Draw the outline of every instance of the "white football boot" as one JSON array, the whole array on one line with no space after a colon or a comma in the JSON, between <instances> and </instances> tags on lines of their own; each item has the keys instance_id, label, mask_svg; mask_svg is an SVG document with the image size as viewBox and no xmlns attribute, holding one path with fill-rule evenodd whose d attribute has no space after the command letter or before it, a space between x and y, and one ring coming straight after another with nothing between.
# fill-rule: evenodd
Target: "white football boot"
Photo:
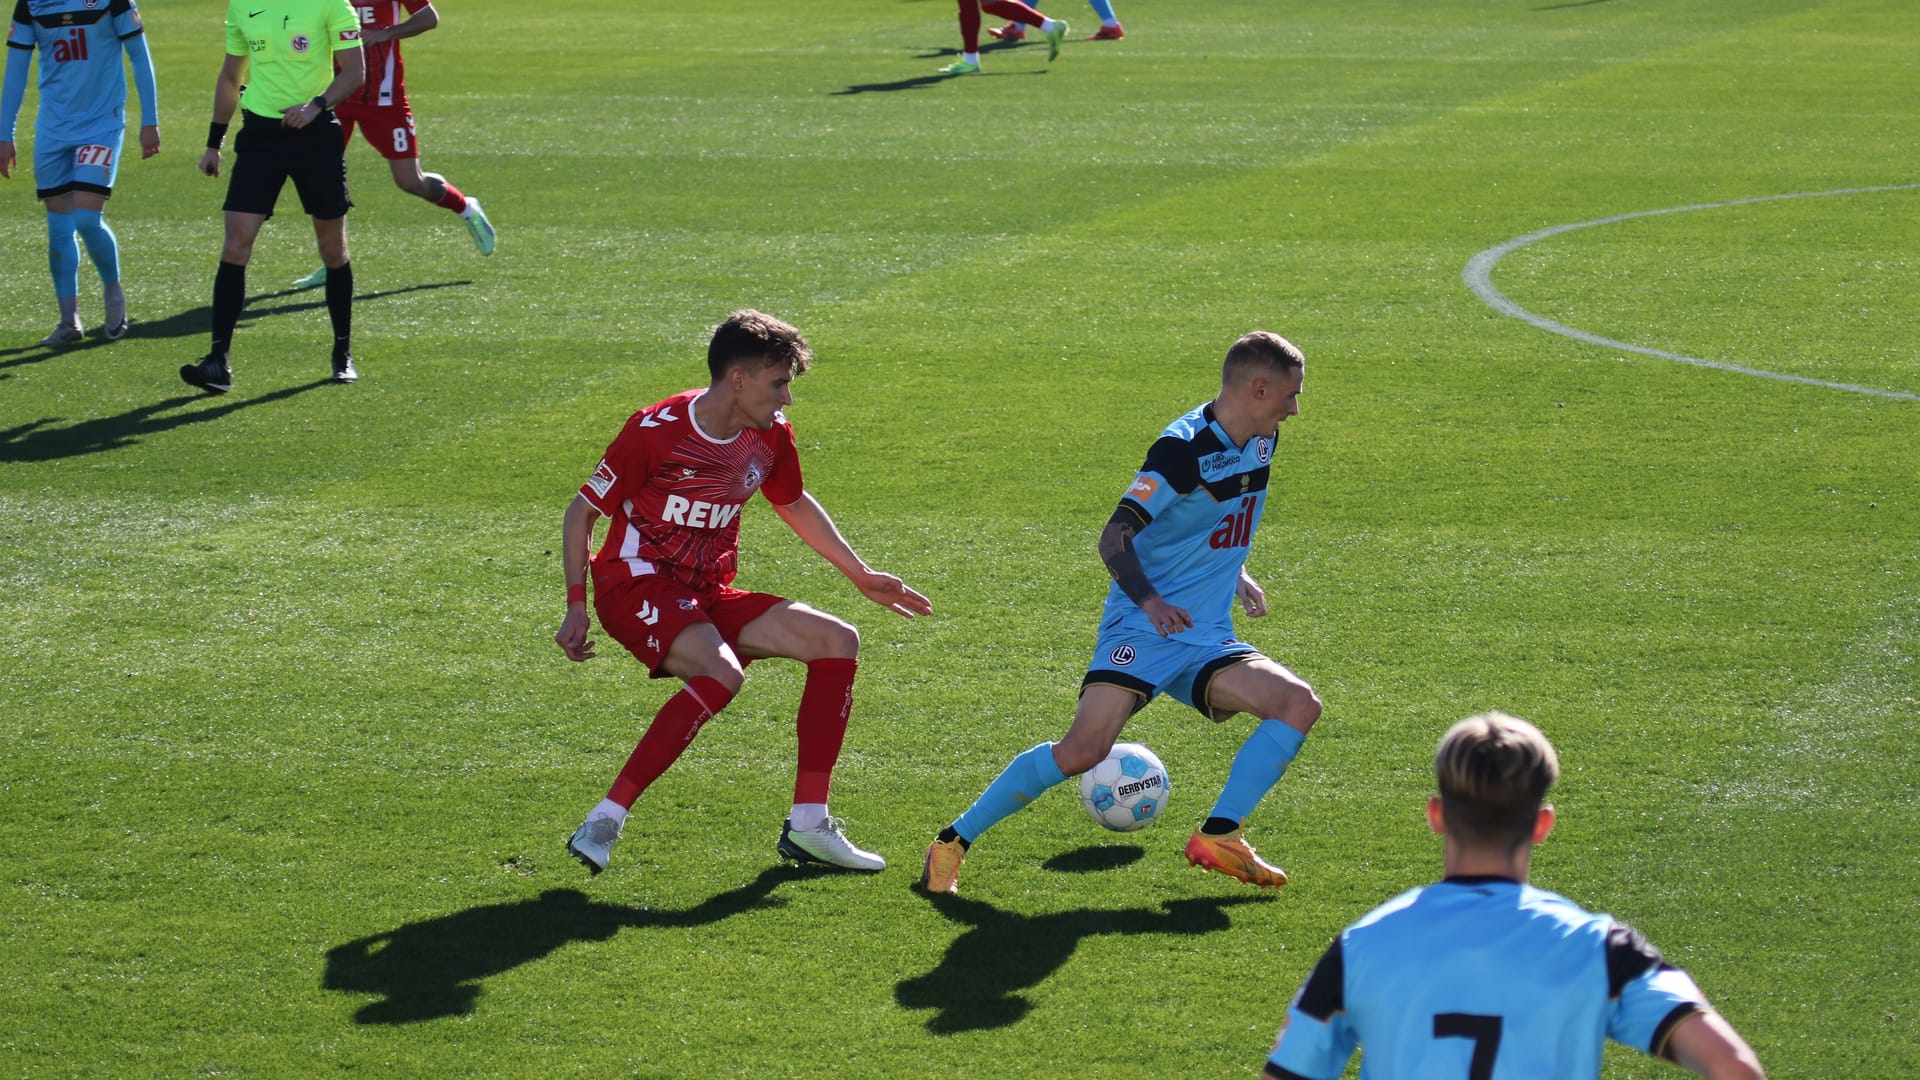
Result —
<instances>
[{"instance_id":1,"label":"white football boot","mask_svg":"<svg viewBox=\"0 0 1920 1080\"><path fill-rule=\"evenodd\" d=\"M588 817L575 832L567 844L567 850L587 867L593 876L604 871L609 862L613 846L620 836L624 822L605 815Z\"/></svg>"},{"instance_id":2,"label":"white football boot","mask_svg":"<svg viewBox=\"0 0 1920 1080\"><path fill-rule=\"evenodd\" d=\"M856 847L843 835L840 819L827 816L817 828L804 831L794 830L790 820L783 822L783 830L777 845L778 854L802 863L820 863L858 871L876 872L886 867L886 860L879 855Z\"/></svg>"}]
</instances>

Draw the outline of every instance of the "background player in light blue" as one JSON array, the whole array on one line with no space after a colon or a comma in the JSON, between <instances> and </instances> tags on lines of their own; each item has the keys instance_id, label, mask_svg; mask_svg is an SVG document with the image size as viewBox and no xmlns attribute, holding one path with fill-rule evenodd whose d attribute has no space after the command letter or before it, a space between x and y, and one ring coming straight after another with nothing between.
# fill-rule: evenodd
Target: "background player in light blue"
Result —
<instances>
[{"instance_id":1,"label":"background player in light blue","mask_svg":"<svg viewBox=\"0 0 1920 1080\"><path fill-rule=\"evenodd\" d=\"M1070 730L1058 743L1040 743L1017 756L965 813L940 832L928 851L920 885L932 892L954 892L965 851L983 832L1054 786L1104 760L1128 718L1160 694L1167 694L1219 722L1245 711L1261 719L1237 753L1218 802L1186 845L1189 862L1260 887L1284 886L1286 873L1260 859L1244 838L1244 820L1257 802L1279 781L1322 709L1308 683L1235 636L1231 611L1236 598L1253 618L1266 614L1265 593L1244 568L1251 540L1264 508L1278 424L1297 413L1305 362L1299 350L1277 334L1258 330L1243 337L1225 354L1219 395L1172 423L1156 442L1099 539L1099 554L1113 578L1093 655Z\"/></svg>"},{"instance_id":2,"label":"background player in light blue","mask_svg":"<svg viewBox=\"0 0 1920 1080\"><path fill-rule=\"evenodd\" d=\"M1262 1075L1277 1080L1337 1080L1358 1046L1363 1048L1361 1080L1598 1080L1606 1038L1667 1059L1704 1077L1753 1079L1763 1076L1757 1057L1730 1024L1711 1009L1689 975L1667 963L1643 937L1608 916L1589 913L1559 895L1526 885L1531 851L1551 830L1555 813L1543 800L1560 773L1554 748L1534 725L1503 713L1488 713L1456 723L1441 741L1434 764L1439 794L1427 803L1429 826L1444 837L1445 880L1394 898L1339 934L1300 989Z\"/></svg>"},{"instance_id":3,"label":"background player in light blue","mask_svg":"<svg viewBox=\"0 0 1920 1080\"><path fill-rule=\"evenodd\" d=\"M49 263L61 322L40 344L50 346L79 342L84 336L77 308L79 251L82 242L103 283L105 313L101 334L116 341L128 328L117 241L102 215L117 176L125 129L126 81L122 55L132 64L143 115L139 136L143 160L160 152L156 81L140 14L131 0L17 0L7 38L8 54L0 100L0 177L10 178L18 156L14 141L17 116L24 99L29 65L36 49L40 55L39 103L33 167L37 190L47 209Z\"/></svg>"}]
</instances>

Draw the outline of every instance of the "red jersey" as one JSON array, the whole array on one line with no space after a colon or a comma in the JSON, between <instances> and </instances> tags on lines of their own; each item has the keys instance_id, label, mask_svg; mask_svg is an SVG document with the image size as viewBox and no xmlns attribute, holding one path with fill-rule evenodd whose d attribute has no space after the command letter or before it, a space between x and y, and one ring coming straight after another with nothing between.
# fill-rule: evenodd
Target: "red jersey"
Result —
<instances>
[{"instance_id":1,"label":"red jersey","mask_svg":"<svg viewBox=\"0 0 1920 1080\"><path fill-rule=\"evenodd\" d=\"M750 427L723 441L714 439L696 425L692 405L707 390L699 388L682 392L632 415L579 493L611 521L604 543L591 562L596 591L652 574L666 575L697 591L707 592L730 583L736 574L740 511L757 489L773 504L785 506L800 498L804 490L794 435L783 414L776 413L774 426L764 432Z\"/></svg>"},{"instance_id":2,"label":"red jersey","mask_svg":"<svg viewBox=\"0 0 1920 1080\"><path fill-rule=\"evenodd\" d=\"M399 40L375 44L363 41L366 81L346 99L348 103L383 106L405 103L404 66ZM363 32L369 29L394 27L430 4L432 0L356 0L353 5Z\"/></svg>"}]
</instances>

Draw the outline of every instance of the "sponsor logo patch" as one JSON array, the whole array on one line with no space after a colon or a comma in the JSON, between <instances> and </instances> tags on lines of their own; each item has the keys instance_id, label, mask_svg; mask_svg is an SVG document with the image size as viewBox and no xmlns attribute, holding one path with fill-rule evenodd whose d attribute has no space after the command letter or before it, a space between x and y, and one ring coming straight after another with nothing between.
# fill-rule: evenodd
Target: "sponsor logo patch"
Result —
<instances>
[{"instance_id":1,"label":"sponsor logo patch","mask_svg":"<svg viewBox=\"0 0 1920 1080\"><path fill-rule=\"evenodd\" d=\"M682 597L677 600L678 605L682 610L691 611L697 609L698 605L698 601L694 598Z\"/></svg>"},{"instance_id":2,"label":"sponsor logo patch","mask_svg":"<svg viewBox=\"0 0 1920 1080\"><path fill-rule=\"evenodd\" d=\"M358 41L361 37L360 31L355 27L339 31L339 40L344 41Z\"/></svg>"},{"instance_id":3,"label":"sponsor logo patch","mask_svg":"<svg viewBox=\"0 0 1920 1080\"><path fill-rule=\"evenodd\" d=\"M114 156L114 148L103 145L85 145L76 148L74 162L76 167L93 166L103 168L111 168Z\"/></svg>"},{"instance_id":4,"label":"sponsor logo patch","mask_svg":"<svg viewBox=\"0 0 1920 1080\"><path fill-rule=\"evenodd\" d=\"M603 457L598 464L594 472L587 482L587 486L599 497L604 498L617 480L617 476Z\"/></svg>"},{"instance_id":5,"label":"sponsor logo patch","mask_svg":"<svg viewBox=\"0 0 1920 1080\"><path fill-rule=\"evenodd\" d=\"M1157 491L1160 484L1159 480L1142 472L1137 475L1135 480L1127 491L1126 496L1144 505Z\"/></svg>"}]
</instances>

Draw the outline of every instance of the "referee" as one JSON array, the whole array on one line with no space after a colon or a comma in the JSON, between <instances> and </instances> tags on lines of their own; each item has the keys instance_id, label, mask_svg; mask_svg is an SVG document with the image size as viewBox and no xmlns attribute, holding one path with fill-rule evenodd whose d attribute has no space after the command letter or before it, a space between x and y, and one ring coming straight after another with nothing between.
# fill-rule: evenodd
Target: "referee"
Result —
<instances>
[{"instance_id":1,"label":"referee","mask_svg":"<svg viewBox=\"0 0 1920 1080\"><path fill-rule=\"evenodd\" d=\"M222 144L237 105L243 114L224 210L226 236L213 288L211 352L199 362L181 367L181 379L210 393L225 393L232 387L228 347L245 300L245 273L256 239L289 178L312 219L320 257L328 269L325 295L333 331L332 378L340 383L357 380L350 350L352 282L344 218L349 206L342 129L331 108L364 82L365 66L359 40L360 19L346 0L230 0L226 21L226 54L216 87L208 144L198 167L209 176L219 176Z\"/></svg>"}]
</instances>

